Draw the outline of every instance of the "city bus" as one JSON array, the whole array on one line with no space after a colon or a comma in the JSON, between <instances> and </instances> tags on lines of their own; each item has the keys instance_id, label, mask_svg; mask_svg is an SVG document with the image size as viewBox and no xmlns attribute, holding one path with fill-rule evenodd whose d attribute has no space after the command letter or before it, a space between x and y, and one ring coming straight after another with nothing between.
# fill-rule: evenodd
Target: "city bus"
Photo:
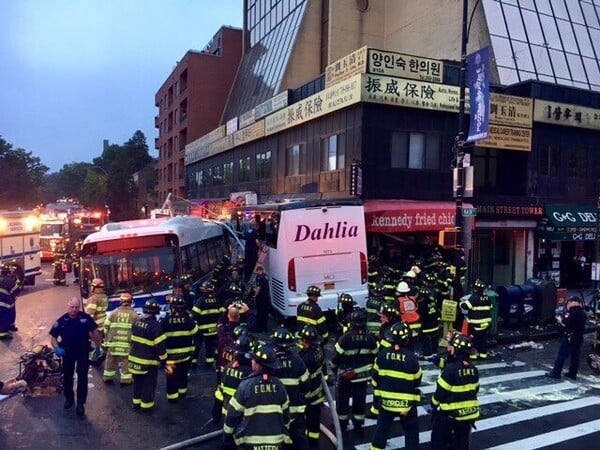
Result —
<instances>
[{"instance_id":1,"label":"city bus","mask_svg":"<svg viewBox=\"0 0 600 450\"><path fill-rule=\"evenodd\" d=\"M12 266L15 274L22 285L34 285L36 276L41 275L40 246L40 221L38 216L32 211L12 211L0 210L0 264Z\"/></svg>"},{"instance_id":2,"label":"city bus","mask_svg":"<svg viewBox=\"0 0 600 450\"><path fill-rule=\"evenodd\" d=\"M263 265L270 282L271 303L275 313L285 318L292 318L296 316L298 305L306 300L306 289L313 284L321 289L319 304L324 311L337 309L338 294L349 293L359 306L364 306L368 295L367 280L367 255L365 217L361 201L357 199L343 200L295 201L241 207L234 210L234 228L240 228L239 221L259 220L258 231L266 247Z\"/></svg>"},{"instance_id":3,"label":"city bus","mask_svg":"<svg viewBox=\"0 0 600 450\"><path fill-rule=\"evenodd\" d=\"M119 295L124 292L130 292L134 299L134 307L140 310L148 299L154 298L161 304L166 304L166 296L172 292L173 280L183 276L188 276L193 287L211 276L212 271L223 256L230 253L231 238L222 225L201 218L188 216L177 216L170 218L146 219L107 223L98 231L87 236L83 242L81 253L81 270L80 285L82 297L88 297L90 283L95 278L101 278L105 284L105 290L110 300L109 311L119 305Z\"/></svg>"}]
</instances>

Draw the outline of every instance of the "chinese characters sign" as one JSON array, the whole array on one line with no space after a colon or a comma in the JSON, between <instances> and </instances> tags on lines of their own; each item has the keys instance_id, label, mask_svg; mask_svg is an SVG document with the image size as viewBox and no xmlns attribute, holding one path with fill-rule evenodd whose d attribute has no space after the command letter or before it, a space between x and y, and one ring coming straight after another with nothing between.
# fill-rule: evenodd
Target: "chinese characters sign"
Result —
<instances>
[{"instance_id":1,"label":"chinese characters sign","mask_svg":"<svg viewBox=\"0 0 600 450\"><path fill-rule=\"evenodd\" d=\"M325 86L329 87L333 85L344 81L358 74L366 72L367 51L368 47L362 47L329 65L326 67L325 76Z\"/></svg>"},{"instance_id":2,"label":"chinese characters sign","mask_svg":"<svg viewBox=\"0 0 600 450\"><path fill-rule=\"evenodd\" d=\"M492 93L490 103L490 123L509 126L516 126L530 128L532 127L533 113L533 100L529 98L506 95L496 93Z\"/></svg>"},{"instance_id":3,"label":"chinese characters sign","mask_svg":"<svg viewBox=\"0 0 600 450\"><path fill-rule=\"evenodd\" d=\"M544 100L536 99L534 105L534 121L558 125L569 126L590 129L600 129L600 110L574 105L552 102Z\"/></svg>"}]
</instances>

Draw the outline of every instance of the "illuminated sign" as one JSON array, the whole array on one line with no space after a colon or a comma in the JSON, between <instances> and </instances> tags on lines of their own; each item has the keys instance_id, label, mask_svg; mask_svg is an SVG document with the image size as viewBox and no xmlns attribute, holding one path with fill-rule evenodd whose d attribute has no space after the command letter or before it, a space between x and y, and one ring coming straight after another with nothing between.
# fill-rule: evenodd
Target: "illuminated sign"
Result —
<instances>
[{"instance_id":1,"label":"illuminated sign","mask_svg":"<svg viewBox=\"0 0 600 450\"><path fill-rule=\"evenodd\" d=\"M532 134L531 129L527 128L510 127L495 125L489 125L489 139L478 141L476 146L481 147L523 151L531 151Z\"/></svg>"},{"instance_id":2,"label":"illuminated sign","mask_svg":"<svg viewBox=\"0 0 600 450\"><path fill-rule=\"evenodd\" d=\"M566 104L547 101L545 100L535 99L534 108L534 121L558 125L600 130L600 110L598 109L584 107L576 105Z\"/></svg>"}]
</instances>

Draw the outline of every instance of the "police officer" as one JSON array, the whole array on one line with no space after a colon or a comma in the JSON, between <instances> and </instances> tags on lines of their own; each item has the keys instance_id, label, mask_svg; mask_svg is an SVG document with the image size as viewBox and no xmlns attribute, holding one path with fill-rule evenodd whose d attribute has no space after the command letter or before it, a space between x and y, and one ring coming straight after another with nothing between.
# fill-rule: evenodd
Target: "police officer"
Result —
<instances>
[{"instance_id":1,"label":"police officer","mask_svg":"<svg viewBox=\"0 0 600 450\"><path fill-rule=\"evenodd\" d=\"M290 437L293 443L293 450L308 450L308 439L306 433L305 411L309 398L311 385L308 370L304 362L294 349L297 345L294 336L287 328L280 326L273 332L272 339L280 365L278 369L274 370L273 374L279 378L284 385L289 396L290 408Z\"/></svg>"},{"instance_id":2,"label":"police officer","mask_svg":"<svg viewBox=\"0 0 600 450\"><path fill-rule=\"evenodd\" d=\"M377 357L373 368L372 383L374 390L374 397L378 398L379 415L376 429L370 450L385 450L390 428L395 417L399 417L404 430L405 440L405 448L415 450L419 448L419 431L417 409L417 405L420 400L420 393L419 388L422 376L422 372L415 354L407 347L410 337L410 328L401 321L386 330L385 340L392 346L382 348Z\"/></svg>"},{"instance_id":3,"label":"police officer","mask_svg":"<svg viewBox=\"0 0 600 450\"><path fill-rule=\"evenodd\" d=\"M58 318L50 330L51 340L56 356L63 358L63 383L65 399L64 408L69 409L75 404L75 397L73 387L74 374L77 370L77 406L76 411L78 415L82 415L86 412L84 406L87 400L88 386L89 354L92 340L99 347L102 338L95 322L87 313L80 311L80 299L73 298L67 304L68 308L67 313Z\"/></svg>"},{"instance_id":4,"label":"police officer","mask_svg":"<svg viewBox=\"0 0 600 450\"><path fill-rule=\"evenodd\" d=\"M473 424L479 417L480 413L477 395L479 388L479 374L477 369L470 361L469 355L475 351L471 339L459 333L455 333L449 342L445 366L437 381L435 392L431 399L431 411L433 415L433 425L431 437L431 450L437 450L449 447L459 450L468 450L470 446L470 435Z\"/></svg>"},{"instance_id":5,"label":"police officer","mask_svg":"<svg viewBox=\"0 0 600 450\"><path fill-rule=\"evenodd\" d=\"M365 308L367 315L367 328L374 336L378 336L381 325L380 319L381 309L383 302L384 287L381 283L377 283L374 287L370 289L370 294L366 301Z\"/></svg>"},{"instance_id":6,"label":"police officer","mask_svg":"<svg viewBox=\"0 0 600 450\"><path fill-rule=\"evenodd\" d=\"M272 371L278 368L280 364L272 347L262 344L252 354L252 373L246 378L242 380L229 404L223 430L224 449L253 450L262 446L268 445L270 449L282 449L284 443L290 443L288 427L289 419L289 401L285 386L276 376L272 375Z\"/></svg>"},{"instance_id":7,"label":"police officer","mask_svg":"<svg viewBox=\"0 0 600 450\"><path fill-rule=\"evenodd\" d=\"M195 347L192 362L192 364L197 363L200 350L203 343L205 347L205 367L210 368L214 367L218 336L217 335L217 323L219 319L225 311L225 308L221 306L214 295L209 293L198 297L193 307L192 312L198 326L198 332L195 337Z\"/></svg>"},{"instance_id":8,"label":"police officer","mask_svg":"<svg viewBox=\"0 0 600 450\"><path fill-rule=\"evenodd\" d=\"M167 400L171 403L176 402L178 398L183 398L187 395L188 387L188 371L190 367L191 357L194 351L194 338L198 331L198 327L193 317L187 309L187 305L185 299L180 295L172 295L170 305L170 312L159 322L166 338L165 344L167 352L166 369L166 380Z\"/></svg>"},{"instance_id":9,"label":"police officer","mask_svg":"<svg viewBox=\"0 0 600 450\"><path fill-rule=\"evenodd\" d=\"M105 340L104 345L107 349L105 364L103 375L103 381L111 385L121 362L120 375L120 385L128 385L132 383L133 379L132 375L129 370L128 358L131 342L131 332L133 324L138 320L138 315L132 307L132 295L129 293L123 293L120 297L120 306L107 315L104 328L105 330Z\"/></svg>"},{"instance_id":10,"label":"police officer","mask_svg":"<svg viewBox=\"0 0 600 450\"><path fill-rule=\"evenodd\" d=\"M352 326L350 330L341 336L335 346L335 353L332 359L332 369L337 377L337 385L338 389L336 406L342 430L346 429L351 418L355 430L361 430L365 420L367 384L371 376L371 371L377 350L377 343L375 337L366 330L366 312L362 310L357 310L352 313L351 320ZM352 397L352 412L349 404Z\"/></svg>"},{"instance_id":11,"label":"police officer","mask_svg":"<svg viewBox=\"0 0 600 450\"><path fill-rule=\"evenodd\" d=\"M309 447L314 449L318 448L320 433L321 406L325 398L322 382L324 371L325 357L322 345L322 339L314 327L310 325L305 325L298 334L299 340L299 344L301 348L299 354L306 366L309 372L310 388L305 414L305 418L309 443Z\"/></svg>"},{"instance_id":12,"label":"police officer","mask_svg":"<svg viewBox=\"0 0 600 450\"><path fill-rule=\"evenodd\" d=\"M557 356L552 370L546 374L550 378L560 378L563 366L567 358L570 358L570 364L568 372L564 373L565 377L575 380L578 373L581 346L583 342L583 338L587 316L581 305L580 297L572 296L567 301L565 315L557 317L558 323L564 330Z\"/></svg>"},{"instance_id":13,"label":"police officer","mask_svg":"<svg viewBox=\"0 0 600 450\"><path fill-rule=\"evenodd\" d=\"M308 298L305 302L299 305L297 309L297 318L298 326L301 327L305 325L310 325L314 326L321 337L326 341L328 337L328 329L325 316L318 303L318 299L321 295L321 291L319 287L311 285L307 289L306 294Z\"/></svg>"},{"instance_id":14,"label":"police officer","mask_svg":"<svg viewBox=\"0 0 600 450\"><path fill-rule=\"evenodd\" d=\"M469 297L464 297L459 306L467 321L469 335L473 336L473 345L477 351L472 353L471 359L485 359L488 357L487 348L487 336L489 327L491 323L491 304L488 297L484 292L486 286L484 282L477 278L473 284L473 292Z\"/></svg>"},{"instance_id":15,"label":"police officer","mask_svg":"<svg viewBox=\"0 0 600 450\"><path fill-rule=\"evenodd\" d=\"M133 409L140 409L145 412L153 410L159 365L168 358L165 343L166 337L156 317L160 311L160 306L156 300L150 299L144 304L142 316L132 327L131 350L128 358L130 369L133 375L133 394L132 403Z\"/></svg>"}]
</instances>

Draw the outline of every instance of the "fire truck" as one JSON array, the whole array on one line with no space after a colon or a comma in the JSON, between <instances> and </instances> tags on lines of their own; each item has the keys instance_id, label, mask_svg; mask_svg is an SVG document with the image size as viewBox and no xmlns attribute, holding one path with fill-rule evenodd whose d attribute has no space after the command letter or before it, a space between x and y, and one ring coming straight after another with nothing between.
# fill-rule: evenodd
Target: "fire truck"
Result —
<instances>
[{"instance_id":1,"label":"fire truck","mask_svg":"<svg viewBox=\"0 0 600 450\"><path fill-rule=\"evenodd\" d=\"M40 221L39 216L32 211L12 211L0 210L0 264L9 266L14 274L22 284L29 285L34 285L36 276L41 275L40 250Z\"/></svg>"}]
</instances>

